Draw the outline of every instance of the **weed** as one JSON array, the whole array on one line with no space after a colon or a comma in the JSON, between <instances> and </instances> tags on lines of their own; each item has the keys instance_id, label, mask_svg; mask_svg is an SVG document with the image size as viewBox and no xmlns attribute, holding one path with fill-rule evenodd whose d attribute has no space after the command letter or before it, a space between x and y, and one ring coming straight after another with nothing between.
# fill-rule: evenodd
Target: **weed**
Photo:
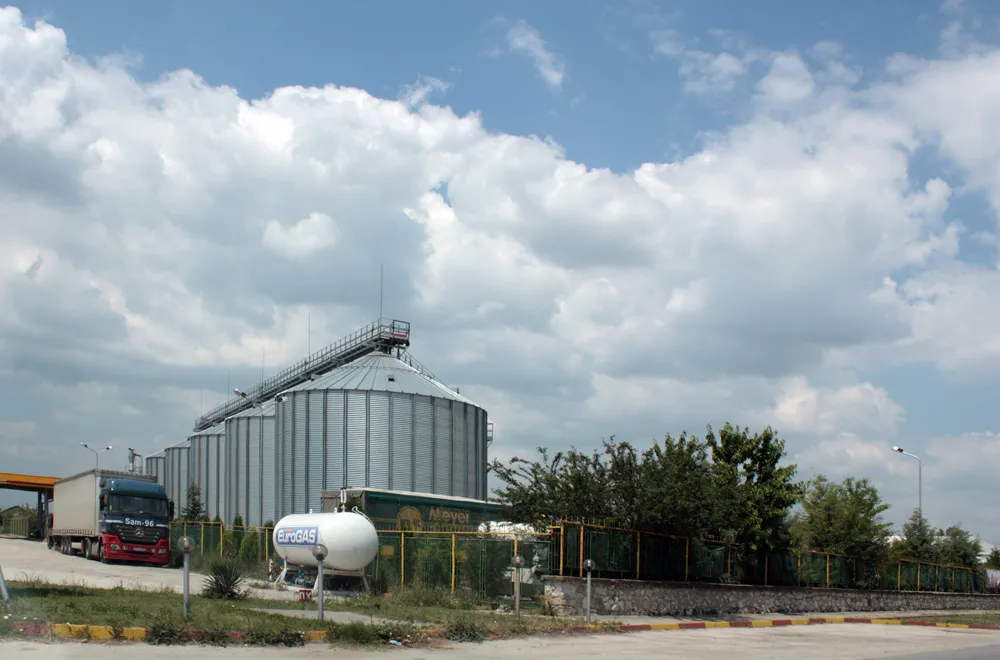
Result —
<instances>
[{"instance_id":1,"label":"weed","mask_svg":"<svg viewBox=\"0 0 1000 660\"><path fill-rule=\"evenodd\" d=\"M480 643L484 641L486 637L485 632L475 619L471 617L458 617L449 622L445 627L444 634L447 639L457 642L467 642Z\"/></svg>"}]
</instances>

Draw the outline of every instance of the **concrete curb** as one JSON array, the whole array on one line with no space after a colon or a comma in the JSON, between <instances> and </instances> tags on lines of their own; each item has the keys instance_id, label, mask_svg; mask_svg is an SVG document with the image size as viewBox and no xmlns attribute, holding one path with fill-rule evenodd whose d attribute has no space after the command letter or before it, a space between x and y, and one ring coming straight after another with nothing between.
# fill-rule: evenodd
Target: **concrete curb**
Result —
<instances>
[{"instance_id":1,"label":"concrete curb","mask_svg":"<svg viewBox=\"0 0 1000 660\"><path fill-rule=\"evenodd\" d=\"M575 626L548 629L539 634L617 632L623 633L634 632L740 628L765 628L801 625L854 624L895 625L1000 631L1000 626L993 626L895 619L837 617L773 619L727 621L680 622L641 624ZM12 627L25 637L42 637L72 640L108 641L117 639L131 641L143 641L151 634L148 629L140 627L121 628L117 633L111 626L12 622ZM322 643L327 641L328 633L324 631L303 631L304 643ZM233 641L239 641L248 637L248 632L231 632L227 635ZM189 640L196 642L204 635L195 631L189 631ZM421 630L426 634L434 634L440 630Z\"/></svg>"}]
</instances>

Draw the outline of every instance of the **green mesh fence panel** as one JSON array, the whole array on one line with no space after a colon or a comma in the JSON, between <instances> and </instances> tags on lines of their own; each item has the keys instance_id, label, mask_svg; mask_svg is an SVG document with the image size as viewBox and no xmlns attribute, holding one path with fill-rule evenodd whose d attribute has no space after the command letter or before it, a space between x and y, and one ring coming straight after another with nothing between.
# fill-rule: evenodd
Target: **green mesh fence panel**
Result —
<instances>
[{"instance_id":1,"label":"green mesh fence panel","mask_svg":"<svg viewBox=\"0 0 1000 660\"><path fill-rule=\"evenodd\" d=\"M774 586L795 586L798 582L798 556L794 553L784 553L772 552L767 557L767 569L766 584Z\"/></svg>"},{"instance_id":2,"label":"green mesh fence panel","mask_svg":"<svg viewBox=\"0 0 1000 660\"><path fill-rule=\"evenodd\" d=\"M919 571L917 563L901 562L900 579L900 589L906 591L914 591L918 589L918 579Z\"/></svg>"},{"instance_id":3,"label":"green mesh fence panel","mask_svg":"<svg viewBox=\"0 0 1000 660\"><path fill-rule=\"evenodd\" d=\"M893 562L891 563L883 563L878 566L879 584L879 588L883 590L898 590L900 587L898 579L900 574L899 562Z\"/></svg>"},{"instance_id":4,"label":"green mesh fence panel","mask_svg":"<svg viewBox=\"0 0 1000 660\"><path fill-rule=\"evenodd\" d=\"M938 591L945 592L949 592L954 591L954 577L955 569L950 567L941 567L938 572Z\"/></svg>"},{"instance_id":5,"label":"green mesh fence panel","mask_svg":"<svg viewBox=\"0 0 1000 660\"><path fill-rule=\"evenodd\" d=\"M800 557L799 579L797 583L801 586L814 587L825 587L827 583L827 555L811 553L802 553Z\"/></svg>"},{"instance_id":6,"label":"green mesh fence panel","mask_svg":"<svg viewBox=\"0 0 1000 660\"><path fill-rule=\"evenodd\" d=\"M687 545L686 539L648 534L642 534L640 541L641 545L640 558L640 579L658 581L684 581L686 577Z\"/></svg>"},{"instance_id":7,"label":"green mesh fence panel","mask_svg":"<svg viewBox=\"0 0 1000 660\"><path fill-rule=\"evenodd\" d=\"M937 568L935 565L923 564L919 564L920 584L920 591L935 591L936 589Z\"/></svg>"},{"instance_id":8,"label":"green mesh fence panel","mask_svg":"<svg viewBox=\"0 0 1000 660\"><path fill-rule=\"evenodd\" d=\"M401 569L400 565L402 540L400 534L379 534L379 551L375 559L366 569L366 575L373 591L379 595L398 589L401 581Z\"/></svg>"},{"instance_id":9,"label":"green mesh fence panel","mask_svg":"<svg viewBox=\"0 0 1000 660\"><path fill-rule=\"evenodd\" d=\"M697 541L692 541L689 562L689 580L696 581L719 581L728 573L727 560L727 546L714 544L710 545Z\"/></svg>"},{"instance_id":10,"label":"green mesh fence panel","mask_svg":"<svg viewBox=\"0 0 1000 660\"><path fill-rule=\"evenodd\" d=\"M28 537L30 532L31 520L26 518L9 518L3 520L0 526L0 533L7 535L22 537Z\"/></svg>"},{"instance_id":11,"label":"green mesh fence panel","mask_svg":"<svg viewBox=\"0 0 1000 660\"><path fill-rule=\"evenodd\" d=\"M876 589L883 588L879 564L873 561L857 560L854 566L854 588L865 589ZM895 575L893 578L893 586L890 588L895 588Z\"/></svg>"},{"instance_id":12,"label":"green mesh fence panel","mask_svg":"<svg viewBox=\"0 0 1000 660\"><path fill-rule=\"evenodd\" d=\"M512 598L514 586L511 561L514 555L514 545L513 540L461 535L456 538L456 590L470 591L480 603L494 603ZM530 543L523 547L519 546L518 551L530 555L534 561L536 555ZM532 566L526 557L524 567Z\"/></svg>"},{"instance_id":13,"label":"green mesh fence panel","mask_svg":"<svg viewBox=\"0 0 1000 660\"><path fill-rule=\"evenodd\" d=\"M959 592L970 592L972 587L971 578L971 572L967 569L955 569L955 590Z\"/></svg>"},{"instance_id":14,"label":"green mesh fence panel","mask_svg":"<svg viewBox=\"0 0 1000 660\"><path fill-rule=\"evenodd\" d=\"M405 584L416 587L432 589L445 589L450 590L452 569L451 560L451 539L427 535L406 536L405 545Z\"/></svg>"},{"instance_id":15,"label":"green mesh fence panel","mask_svg":"<svg viewBox=\"0 0 1000 660\"><path fill-rule=\"evenodd\" d=\"M854 562L846 557L834 556L830 556L830 587L841 588L855 588Z\"/></svg>"},{"instance_id":16,"label":"green mesh fence panel","mask_svg":"<svg viewBox=\"0 0 1000 660\"><path fill-rule=\"evenodd\" d=\"M731 578L739 583L746 584L760 585L764 584L766 569L764 556L749 552L738 546L734 546L731 551Z\"/></svg>"},{"instance_id":17,"label":"green mesh fence panel","mask_svg":"<svg viewBox=\"0 0 1000 660\"><path fill-rule=\"evenodd\" d=\"M585 533L585 557L593 560L596 564L596 575L609 578L635 578L636 533L588 528Z\"/></svg>"},{"instance_id":18,"label":"green mesh fence panel","mask_svg":"<svg viewBox=\"0 0 1000 660\"><path fill-rule=\"evenodd\" d=\"M580 551L580 527L576 525L565 525L565 550L563 576L577 576L581 575Z\"/></svg>"}]
</instances>

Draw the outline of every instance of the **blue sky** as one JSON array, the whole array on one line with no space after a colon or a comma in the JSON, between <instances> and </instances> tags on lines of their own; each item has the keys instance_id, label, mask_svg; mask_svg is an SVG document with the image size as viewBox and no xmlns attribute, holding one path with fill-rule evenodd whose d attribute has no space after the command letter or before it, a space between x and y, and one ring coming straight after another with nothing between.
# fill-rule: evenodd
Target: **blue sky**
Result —
<instances>
[{"instance_id":1,"label":"blue sky","mask_svg":"<svg viewBox=\"0 0 1000 660\"><path fill-rule=\"evenodd\" d=\"M962 447L974 465L978 434L1000 431L1000 384L995 367L1000 364L993 323L1000 318L995 276L997 257L995 246L973 235L983 233L996 237L999 188L991 188L991 164L997 138L984 132L981 145L962 133L966 117L947 123L948 110L939 112L933 85L921 87L922 81L933 79L937 67L954 67L951 81L979 80L990 73L983 63L997 52L1000 34L997 5L986 0L947 3L919 1L815 3L776 1L757 3L735 1L599 2L590 0L488 3L441 1L429 3L377 2L170 2L20 0L26 31L39 18L65 32L70 52L85 59L86 71L109 54L121 58L96 69L107 90L103 118L120 111L135 126L153 114L138 112L116 81L120 66L139 83L148 85L179 69L190 69L205 80L208 89L177 91L193 100L178 123L178 135L166 136L165 122L150 130L150 153L171 154L180 172L195 172L205 162L218 161L218 178L191 197L198 214L227 213L214 208L215 199L231 199L240 181L259 175L278 158L256 161L241 152L243 161L235 165L226 160L236 147L197 132L200 119L233 122L213 93L218 85L232 86L243 101L266 98L277 88L293 85L357 87L380 99L402 99L408 87L438 80L444 88L429 92L428 104L450 107L460 119L476 112L484 132L476 144L448 145L441 152L481 155L499 147L500 138L527 136L550 138L559 146L541 154L518 141L518 151L498 157L481 181L462 180L461 170L442 175L426 173L441 167L437 150L405 184L395 181L396 170L380 179L374 174L371 185L389 190L384 208L373 202L355 209L356 219L330 222L380 223L433 215L433 209L416 212L430 191L443 190L461 225L480 238L503 234L522 247L520 265L537 256L537 280L507 275L489 283L489 273L469 276L469 264L420 266L416 254L443 252L444 238L430 239L432 222L418 222L426 239L423 253L414 246L415 233L369 253L355 245L364 268L377 274L379 260L399 256L399 277L412 278L413 292L423 292L423 303L393 302L430 326L440 322L439 332L418 357L453 382L462 382L463 393L478 390L505 421L507 443L499 449L508 456L544 443L590 446L611 433L634 438L647 438L731 419L753 425L768 423L790 430L790 446L805 468L873 476L889 497L905 502L910 493L908 468L880 468L880 462L898 460L895 456L878 454L876 448L900 444L938 453L942 468L950 471L941 488L969 482L969 465L960 466L943 456L949 446ZM774 155L745 136L780 126L800 131L805 145L825 144L834 155L859 145L855 135L828 143L821 129L825 102L838 113L829 125L859 126L870 120L904 132L912 142L901 169L910 186L898 208L915 217L933 216L932 201L916 200L913 193L938 176L951 187L943 212L912 229L891 215L898 210L882 197L877 185L846 205L858 218L827 216L824 204L793 200L798 191L791 187L783 197L801 220L771 235L769 242L756 242L737 219L754 216L753 195L795 175L794 167L772 180L761 174L789 155L781 150L783 133L767 134L775 142ZM270 291L243 291L229 283L225 295L244 296L238 310L209 319L227 332L208 339L196 323L172 324L176 311L165 311L159 323L147 318L148 336L107 342L112 355L142 345L172 346L181 355L231 339L242 348L211 348L215 353L202 364L178 364L151 352L141 354L160 367L171 414L163 407L162 422L154 433L122 422L110 433L136 437L154 447L183 438L192 401L199 402L208 370L217 384L225 362L242 379L259 370L259 349L254 341L273 342L275 352L290 361L299 349L278 320L266 329L246 327L272 315L300 314L297 302ZM30 378L33 386L19 385L0 407L0 424L11 424L10 446L33 434L55 434L65 420L47 421L43 412L25 412L46 399L36 394L36 386L53 398L91 402L94 412L103 405L144 412L152 402L121 399L108 404L109 392L128 388L120 380L81 377L92 365L82 366L78 358L43 356ZM232 245L216 245L217 268L230 267L229 251L260 249L269 240L262 227L271 220L283 227L315 210L335 217L336 200L322 198L321 188L303 194L303 171L292 176L280 171L273 180L255 179L264 190L256 207L267 208L268 217L251 218L252 210L235 211L218 222L235 237ZM685 293L705 325L664 332L664 345L650 349L660 356L676 352L677 379L655 383L641 381L643 355L636 356L625 316L645 317L646 322L681 323L674 317L655 318ZM149 245L140 241L94 253L94 244L68 246L52 238L17 234L9 227L8 241L23 246L26 264L38 253L90 272L123 290L145 276L105 272L108 257L135 249L136 260ZM549 341L556 337L584 357L574 366L547 364L534 384L540 393L554 378L571 377L590 384L558 401L540 394L537 401L527 401L530 383L522 391L499 384L518 375L504 372L502 364L553 352ZM150 198L129 196L146 184L131 179L120 191L92 188L93 208L72 212L47 208L33 211L64 228L92 221L96 213L123 214ZM816 90L806 102L783 104L761 92L766 79L774 79L780 61L794 68L800 60L813 75ZM574 162L593 169L608 168L618 175L575 190L583 205L575 209L540 189L559 178L554 172ZM344 335L360 312L343 300L309 299L320 337ZM154 220L133 219L118 229L122 232L168 227L191 240L175 258L181 260L218 236L186 224L182 212ZM893 139L871 137L859 160L844 160L823 175L828 182L855 165L873 167L870 180L895 167ZM148 274L152 283L179 277L179 291L208 296L218 275L202 259L202 266ZM109 164L140 140L107 126L88 138L87 153L98 150ZM988 115L989 85L970 84L940 93L954 99L955 109ZM491 367L484 370L471 356L459 356L452 346L461 341L447 329L467 323L460 331L473 333L490 354ZM573 309L565 328L593 323L609 342L622 341L606 353L587 333L553 329L560 322L556 300ZM641 262L643 248L650 248L649 267L641 273L606 256L592 260L587 250L608 245ZM368 109L373 132L357 129L372 144L400 129L391 113L375 121L379 111ZM791 391L816 396L816 410L799 420L778 403L796 400ZM292 243L291 232L282 244L286 260L302 259L302 267L316 269L320 256ZM550 59L547 70L525 50L516 49L512 36L517 30L524 39L535 38ZM639 166L656 163L658 188L647 181L643 196L631 198ZM775 323L805 328L786 344L766 333L768 319L777 314ZM507 203L523 206L515 230L490 215ZM641 409L628 413L642 388L666 393L686 405L661 402L652 394ZM314 138L321 157L351 142L350 133L329 144L319 131ZM977 514L975 522L1000 541L1000 515ZM888 276L905 295L877 309L873 305L889 294L879 287ZM493 304L504 312L483 312L480 327L469 321L471 301ZM359 126L357 117L340 115L334 104L323 110L331 125ZM948 251L945 226L953 221L963 225L957 252ZM940 507L941 518L961 518L965 505L957 496ZM916 242L944 236L925 260L912 257ZM297 135L308 135L298 108L272 111L299 127ZM690 210L671 205L666 189L699 201ZM735 379L736 362L755 380L729 386L717 371ZM901 52L918 60L902 73L888 69ZM452 309L426 292L438 288L462 303ZM548 425L540 420L571 419L596 415L592 428L562 421ZM21 451L27 469L44 468L46 458ZM891 328L890 319L906 324L914 338L911 342ZM699 188L708 176L719 184L717 199ZM617 379L616 385L598 397L598 376ZM615 215L614 239L608 239L601 214ZM410 136L390 145L400 154L419 140ZM458 118L439 119L436 128L458 131ZM884 248L893 254L871 266L868 256ZM752 310L726 324L726 308ZM746 206L720 209L742 193L747 195ZM172 152L191 130L194 147ZM60 321L70 322L53 303L46 311ZM575 251L583 265L569 266L564 254ZM48 53L35 53L25 44L26 59L55 57ZM53 127L25 129L26 141ZM19 348L18 359L31 363L31 348ZM668 231L659 229L676 213L681 217ZM984 490L992 476L981 473L975 478ZM95 412L87 433L101 433ZM830 254L822 254L823 241L836 244L843 237L845 245L831 245ZM66 144L66 135L52 133L51 144ZM909 510L903 504L892 514L898 522ZM515 341L511 335L528 329L535 334ZM699 158L707 154L714 165L700 169ZM387 163L371 155L353 163ZM714 228L733 220L732 231L715 232ZM428 121L426 112L415 104L410 110ZM334 232L319 236L335 248ZM325 264L340 258L333 252L321 256ZM29 103L28 97L12 96L8 103ZM744 242L736 250L727 242L737 236ZM794 76L785 68L785 94ZM877 240L880 235L894 242L891 250ZM287 201L300 195L311 200L300 204ZM563 225L560 213L580 221ZM83 394L78 389L87 382L98 382ZM130 171L144 172L141 157ZM40 300L37 294L24 293L24 300ZM115 236L105 222L102 236ZM789 289L786 301L774 291ZM424 177L440 180L427 187ZM933 459L924 469L934 474ZM466 281L466 289L448 283ZM686 258L698 253L693 267ZM842 233L830 228L845 223ZM109 316L127 315L118 308ZM766 329L755 335L757 323ZM853 194L848 186L840 197ZM471 281L481 288L470 292ZM887 175L885 188L895 181Z\"/></svg>"}]
</instances>

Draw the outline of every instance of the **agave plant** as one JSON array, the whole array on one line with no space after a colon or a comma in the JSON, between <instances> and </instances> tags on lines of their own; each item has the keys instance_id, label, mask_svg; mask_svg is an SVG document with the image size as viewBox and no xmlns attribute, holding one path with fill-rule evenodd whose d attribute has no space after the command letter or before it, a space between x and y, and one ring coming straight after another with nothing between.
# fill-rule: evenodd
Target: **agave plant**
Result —
<instances>
[{"instance_id":1,"label":"agave plant","mask_svg":"<svg viewBox=\"0 0 1000 660\"><path fill-rule=\"evenodd\" d=\"M248 576L243 566L237 561L223 559L213 562L201 594L207 598L231 600L241 600L247 598L249 591L241 588Z\"/></svg>"}]
</instances>

